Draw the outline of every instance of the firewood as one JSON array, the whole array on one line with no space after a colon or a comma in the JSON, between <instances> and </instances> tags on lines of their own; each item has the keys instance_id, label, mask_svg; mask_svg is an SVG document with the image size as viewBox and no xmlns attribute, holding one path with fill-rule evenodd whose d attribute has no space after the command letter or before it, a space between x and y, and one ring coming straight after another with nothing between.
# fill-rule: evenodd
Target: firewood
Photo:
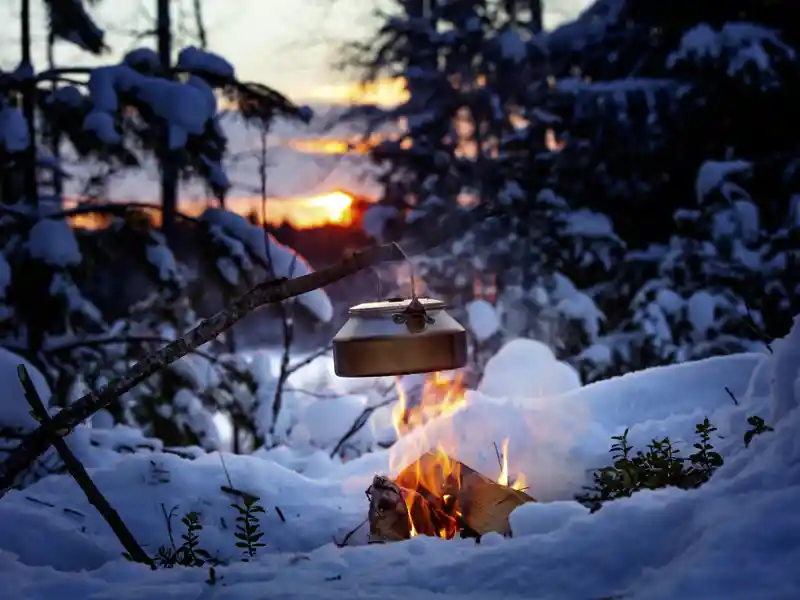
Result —
<instances>
[{"instance_id":1,"label":"firewood","mask_svg":"<svg viewBox=\"0 0 800 600\"><path fill-rule=\"evenodd\" d=\"M406 489L420 497L419 507L411 502L411 518L422 535L439 535L443 528L449 532L454 525L451 521L455 519L457 523L456 527L471 535L483 535L492 531L510 536L509 514L517 507L535 499L521 491L498 484L461 462L432 452L427 452L416 461L405 468L394 481L401 490ZM444 464L447 465L448 474L444 475Z\"/></svg>"},{"instance_id":2,"label":"firewood","mask_svg":"<svg viewBox=\"0 0 800 600\"><path fill-rule=\"evenodd\" d=\"M368 517L370 526L369 543L377 543L407 539L411 538L411 524L405 501L398 485L385 477L379 475L375 475L372 483L366 491L369 502L369 508Z\"/></svg>"},{"instance_id":3,"label":"firewood","mask_svg":"<svg viewBox=\"0 0 800 600\"><path fill-rule=\"evenodd\" d=\"M506 536L511 534L509 519L511 512L520 505L536 500L521 491L499 484L474 471L470 473L464 473L461 489L459 493L459 503L463 520L472 530L481 535L491 532L496 532ZM464 470L471 470L466 465Z\"/></svg>"}]
</instances>

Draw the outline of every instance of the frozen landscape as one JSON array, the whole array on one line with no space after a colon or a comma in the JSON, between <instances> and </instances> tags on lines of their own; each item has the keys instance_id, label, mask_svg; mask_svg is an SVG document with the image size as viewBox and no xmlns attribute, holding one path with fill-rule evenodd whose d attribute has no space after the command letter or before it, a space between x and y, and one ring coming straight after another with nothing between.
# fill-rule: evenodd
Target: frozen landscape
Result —
<instances>
[{"instance_id":1,"label":"frozen landscape","mask_svg":"<svg viewBox=\"0 0 800 600\"><path fill-rule=\"evenodd\" d=\"M377 598L400 594L418 598L794 598L800 583L800 573L793 567L800 558L800 523L794 508L800 498L800 449L796 436L800 422L800 320L788 336L774 345L774 354L743 354L654 369L553 394L547 387L556 360L529 348L487 368L485 377L509 380L512 394L518 381L533 380L544 387L536 397L504 396L502 386L493 383L492 396L470 391L458 411L436 418L388 448L343 463L330 458L322 439L349 426L346 396L340 406L310 411L308 444L245 456L223 455L233 486L261 498L264 547L252 562L237 564L231 497L219 489L229 484L218 453L191 460L164 454L120 455L87 446L83 427L68 438L70 446L89 468L94 480L143 546L152 549L170 543L163 509L200 514L202 548L232 565L215 568L216 583L210 585L208 569L179 567L153 572L122 558L120 544L69 476L51 476L21 491L12 491L0 503L0 590L4 596L35 599L64 598ZM365 546L366 490L374 473L390 474L400 456L412 460L424 450L440 445L453 456L495 478L498 470L492 444L508 438L509 473L522 473L539 502L518 507L511 515L513 539L490 533L480 541L416 537L404 542ZM572 498L587 481L588 471L607 462L608 440L628 427L634 447L664 436L686 441L705 415L719 428L715 442L726 462L702 489L643 491L592 514ZM4 405L24 407L13 358L5 353L2 365L3 388L12 394ZM746 418L760 414L776 429L745 446ZM331 363L320 358L297 377L329 377ZM361 525L344 548L336 544ZM122 428L107 435L131 435Z\"/></svg>"},{"instance_id":2,"label":"frozen landscape","mask_svg":"<svg viewBox=\"0 0 800 600\"><path fill-rule=\"evenodd\" d=\"M347 93L353 105L329 107L309 88L321 114L273 89L258 71L258 46L277 52L277 28L293 31L310 53L313 32L259 3L242 3L232 34L208 22L207 1L160 0L126 24L113 22L119 0L19 1L19 55L0 74L0 600L321 600L325 599L794 600L800 597L800 115L800 35L791 1L489 0L391 0L357 27L348 18L335 53L346 87L361 79L382 102ZM323 9L304 0L290 6L298 21ZM234 65L214 45L218 34L246 66ZM78 67L57 50L66 45L89 58ZM288 219L304 202L320 219Z\"/></svg>"}]
</instances>

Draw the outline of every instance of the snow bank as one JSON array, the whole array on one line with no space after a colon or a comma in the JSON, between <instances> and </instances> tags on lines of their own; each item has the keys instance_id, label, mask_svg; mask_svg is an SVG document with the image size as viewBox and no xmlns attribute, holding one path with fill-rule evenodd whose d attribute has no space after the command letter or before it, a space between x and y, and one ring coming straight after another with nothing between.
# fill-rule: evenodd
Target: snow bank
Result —
<instances>
[{"instance_id":1,"label":"snow bank","mask_svg":"<svg viewBox=\"0 0 800 600\"><path fill-rule=\"evenodd\" d=\"M0 500L0 596L44 600L57 591L64 598L253 598L314 599L407 597L444 600L479 598L598 598L621 594L626 598L781 599L797 598L800 587L800 514L795 510L800 497L800 412L797 408L800 359L795 349L800 333L800 320L787 342L776 344L776 356L746 354L654 369L551 395L512 402L478 393L470 394L468 405L447 421L439 419L403 438L395 450L411 456L426 444L451 443L455 456L493 477L498 469L491 444L509 438L510 471L524 470L534 497L552 502L527 505L512 513L513 539L489 535L481 542L416 538L404 543L337 548L330 538L356 526L366 515L365 485L374 471L386 472L390 452L377 452L340 465L317 452L300 457L284 449L264 454L272 459L225 456L234 486L260 496L266 512L261 519L267 545L254 563L217 568L218 585L207 586L208 570L176 568L154 572L117 558L120 548L68 477L51 477ZM167 540L161 505L203 513L202 545L223 557L233 555L230 501L218 487L226 484L218 454L191 461L159 455L156 469L147 456L123 457L114 468L95 469L91 474L142 543L151 551ZM609 437L628 427L633 445L665 434L678 441L690 439L695 424L705 416L718 426L721 439L713 439L727 463L699 491L659 490L616 501L592 515L570 499L590 468L608 464ZM747 415L773 417L774 432L758 436L748 449L741 441ZM278 465L276 460L297 467L313 465L305 476ZM529 359L516 367L516 375L529 370ZM739 399L737 405L729 398L726 387ZM285 516L284 523L274 509L277 505Z\"/></svg>"}]
</instances>

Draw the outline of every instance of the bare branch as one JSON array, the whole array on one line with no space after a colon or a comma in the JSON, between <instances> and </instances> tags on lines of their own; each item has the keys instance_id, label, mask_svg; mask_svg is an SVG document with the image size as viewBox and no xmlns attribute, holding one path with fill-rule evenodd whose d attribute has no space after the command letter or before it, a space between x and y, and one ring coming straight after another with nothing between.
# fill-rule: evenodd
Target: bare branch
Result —
<instances>
[{"instance_id":1,"label":"bare branch","mask_svg":"<svg viewBox=\"0 0 800 600\"><path fill-rule=\"evenodd\" d=\"M201 0L193 0L193 9L196 31L200 46L203 50L208 47L208 39L204 19Z\"/></svg>"},{"instance_id":2,"label":"bare branch","mask_svg":"<svg viewBox=\"0 0 800 600\"><path fill-rule=\"evenodd\" d=\"M214 339L252 311L267 304L272 304L319 289L379 263L402 260L402 254L397 244L386 244L372 247L349 256L336 265L293 279L281 279L263 282L232 302L229 307L204 320L180 338L163 347L136 364L124 374L111 380L100 392L87 394L52 417L55 430L71 430L138 384L194 350ZM53 434L41 426L25 436L3 463L0 473L0 497L6 494L20 475L53 444Z\"/></svg>"},{"instance_id":3,"label":"bare branch","mask_svg":"<svg viewBox=\"0 0 800 600\"><path fill-rule=\"evenodd\" d=\"M327 344L327 345L319 349L303 359L287 367L287 377L304 367L307 366L317 359L328 354L332 349L332 344Z\"/></svg>"},{"instance_id":4,"label":"bare branch","mask_svg":"<svg viewBox=\"0 0 800 600\"><path fill-rule=\"evenodd\" d=\"M36 390L24 365L20 365L18 369L19 378L23 388L25 397L28 402L37 421L41 422L41 427L53 436L53 443L67 470L82 490L90 504L94 506L110 527L131 559L155 568L154 564L138 543L117 512L103 495L94 483L81 463L69 448L52 420Z\"/></svg>"}]
</instances>

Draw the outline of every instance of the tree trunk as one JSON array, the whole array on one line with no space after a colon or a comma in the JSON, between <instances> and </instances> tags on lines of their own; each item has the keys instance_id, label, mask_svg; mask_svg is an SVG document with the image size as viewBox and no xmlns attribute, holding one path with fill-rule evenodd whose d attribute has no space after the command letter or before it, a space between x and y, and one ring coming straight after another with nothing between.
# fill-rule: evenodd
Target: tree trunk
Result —
<instances>
[{"instance_id":1,"label":"tree trunk","mask_svg":"<svg viewBox=\"0 0 800 600\"><path fill-rule=\"evenodd\" d=\"M530 29L532 34L537 34L542 32L543 28L543 5L542 0L529 0L531 16L530 17Z\"/></svg>"},{"instance_id":2,"label":"tree trunk","mask_svg":"<svg viewBox=\"0 0 800 600\"><path fill-rule=\"evenodd\" d=\"M34 205L38 205L36 136L35 115L35 83L33 77L33 65L31 57L31 27L30 0L22 0L21 13L21 68L28 77L25 82L22 101L23 114L26 121L30 142L24 156L24 188L26 199Z\"/></svg>"},{"instance_id":3,"label":"tree trunk","mask_svg":"<svg viewBox=\"0 0 800 600\"><path fill-rule=\"evenodd\" d=\"M168 131L164 130L163 153L161 168L162 231L169 240L174 237L177 207L178 183L178 175L175 163L171 156ZM172 66L172 50L170 0L157 0L157 27L158 49L161 66L165 73L169 72Z\"/></svg>"},{"instance_id":4,"label":"tree trunk","mask_svg":"<svg viewBox=\"0 0 800 600\"><path fill-rule=\"evenodd\" d=\"M61 137L61 133L57 126L53 125L50 142L52 155L59 167L52 170L52 178L53 192L59 203L60 206L63 201L63 179L60 167L61 161L60 147ZM54 55L55 37L52 32L48 34L47 53L48 69L53 70L56 68ZM52 90L55 91L57 87L55 79L52 83Z\"/></svg>"},{"instance_id":5,"label":"tree trunk","mask_svg":"<svg viewBox=\"0 0 800 600\"><path fill-rule=\"evenodd\" d=\"M196 30L199 43L202 49L206 49L208 45L207 31L205 27L202 8L202 0L193 0L193 8Z\"/></svg>"}]
</instances>

